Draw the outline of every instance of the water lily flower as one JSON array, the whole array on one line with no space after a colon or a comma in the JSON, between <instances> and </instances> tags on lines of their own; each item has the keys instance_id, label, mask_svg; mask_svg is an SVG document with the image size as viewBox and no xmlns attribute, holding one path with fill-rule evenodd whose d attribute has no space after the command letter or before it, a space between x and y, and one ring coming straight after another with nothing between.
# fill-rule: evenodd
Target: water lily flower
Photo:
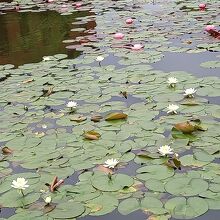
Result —
<instances>
[{"instance_id":1,"label":"water lily flower","mask_svg":"<svg viewBox=\"0 0 220 220\"><path fill-rule=\"evenodd\" d=\"M47 0L48 3L50 3L54 2L54 0Z\"/></svg>"},{"instance_id":2,"label":"water lily flower","mask_svg":"<svg viewBox=\"0 0 220 220\"><path fill-rule=\"evenodd\" d=\"M175 86L178 81L175 77L169 77L167 81L167 83L168 83L170 87L175 87Z\"/></svg>"},{"instance_id":3,"label":"water lily flower","mask_svg":"<svg viewBox=\"0 0 220 220\"><path fill-rule=\"evenodd\" d=\"M174 154L173 151L173 150L170 146L166 145L162 146L158 149L158 151L162 156L164 156L170 154Z\"/></svg>"},{"instance_id":4,"label":"water lily flower","mask_svg":"<svg viewBox=\"0 0 220 220\"><path fill-rule=\"evenodd\" d=\"M114 36L115 39L123 39L124 38L124 34L122 33L116 33Z\"/></svg>"},{"instance_id":5,"label":"water lily flower","mask_svg":"<svg viewBox=\"0 0 220 220\"><path fill-rule=\"evenodd\" d=\"M96 61L99 62L103 61L104 59L104 57L102 56L97 56Z\"/></svg>"},{"instance_id":6,"label":"water lily flower","mask_svg":"<svg viewBox=\"0 0 220 220\"><path fill-rule=\"evenodd\" d=\"M52 59L48 56L44 57L43 56L43 61L50 61Z\"/></svg>"},{"instance_id":7,"label":"water lily flower","mask_svg":"<svg viewBox=\"0 0 220 220\"><path fill-rule=\"evenodd\" d=\"M82 3L78 2L76 3L75 4L76 8L78 8L82 6Z\"/></svg>"},{"instance_id":8,"label":"water lily flower","mask_svg":"<svg viewBox=\"0 0 220 220\"><path fill-rule=\"evenodd\" d=\"M200 10L205 10L206 8L206 4L204 3L200 3L199 6Z\"/></svg>"},{"instance_id":9,"label":"water lily flower","mask_svg":"<svg viewBox=\"0 0 220 220\"><path fill-rule=\"evenodd\" d=\"M126 19L126 24L131 24L135 21L131 18L127 18L129 19Z\"/></svg>"},{"instance_id":10,"label":"water lily flower","mask_svg":"<svg viewBox=\"0 0 220 220\"><path fill-rule=\"evenodd\" d=\"M114 158L106 160L104 165L102 166L109 168L113 168L120 162L116 159L112 159Z\"/></svg>"},{"instance_id":11,"label":"water lily flower","mask_svg":"<svg viewBox=\"0 0 220 220\"><path fill-rule=\"evenodd\" d=\"M44 200L46 204L50 204L52 200L51 196L49 196L44 199Z\"/></svg>"},{"instance_id":12,"label":"water lily flower","mask_svg":"<svg viewBox=\"0 0 220 220\"><path fill-rule=\"evenodd\" d=\"M205 29L205 31L209 32L210 31L216 30L216 27L213 25L207 25Z\"/></svg>"},{"instance_id":13,"label":"water lily flower","mask_svg":"<svg viewBox=\"0 0 220 220\"><path fill-rule=\"evenodd\" d=\"M195 94L197 90L193 88L188 88L190 89L187 89L183 92L185 92L184 95L185 96L189 98L190 98L194 97L194 93Z\"/></svg>"},{"instance_id":14,"label":"water lily flower","mask_svg":"<svg viewBox=\"0 0 220 220\"><path fill-rule=\"evenodd\" d=\"M133 50L139 50L143 48L144 46L140 44L135 44L130 48Z\"/></svg>"},{"instance_id":15,"label":"water lily flower","mask_svg":"<svg viewBox=\"0 0 220 220\"><path fill-rule=\"evenodd\" d=\"M179 109L179 106L174 104L169 104L169 106L167 108L168 111L167 112L168 114L172 113L173 114L177 114L177 110Z\"/></svg>"},{"instance_id":16,"label":"water lily flower","mask_svg":"<svg viewBox=\"0 0 220 220\"><path fill-rule=\"evenodd\" d=\"M42 126L43 129L46 129L47 127L46 123L45 125L44 123Z\"/></svg>"},{"instance_id":17,"label":"water lily flower","mask_svg":"<svg viewBox=\"0 0 220 220\"><path fill-rule=\"evenodd\" d=\"M78 106L77 102L71 101L69 101L66 105L67 107L72 109L76 109L77 105Z\"/></svg>"},{"instance_id":18,"label":"water lily flower","mask_svg":"<svg viewBox=\"0 0 220 220\"><path fill-rule=\"evenodd\" d=\"M13 180L12 183L11 187L16 188L14 189L24 190L30 186L26 184L28 183L27 179L26 181L25 178L17 178L17 180Z\"/></svg>"},{"instance_id":19,"label":"water lily flower","mask_svg":"<svg viewBox=\"0 0 220 220\"><path fill-rule=\"evenodd\" d=\"M179 156L179 154L178 153L174 153L175 158L178 158Z\"/></svg>"}]
</instances>

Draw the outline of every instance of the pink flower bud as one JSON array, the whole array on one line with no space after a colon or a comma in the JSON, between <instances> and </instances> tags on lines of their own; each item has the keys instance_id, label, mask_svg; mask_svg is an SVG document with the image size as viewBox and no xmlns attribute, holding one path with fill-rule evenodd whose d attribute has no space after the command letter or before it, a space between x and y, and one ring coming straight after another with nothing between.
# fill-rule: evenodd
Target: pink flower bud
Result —
<instances>
[{"instance_id":1,"label":"pink flower bud","mask_svg":"<svg viewBox=\"0 0 220 220\"><path fill-rule=\"evenodd\" d=\"M135 21L131 18L127 18L129 19L126 19L126 24L131 24Z\"/></svg>"},{"instance_id":2,"label":"pink flower bud","mask_svg":"<svg viewBox=\"0 0 220 220\"><path fill-rule=\"evenodd\" d=\"M200 5L199 3L199 7L201 10L205 10L206 8L206 4L202 3Z\"/></svg>"},{"instance_id":3,"label":"pink flower bud","mask_svg":"<svg viewBox=\"0 0 220 220\"><path fill-rule=\"evenodd\" d=\"M124 38L124 34L122 33L116 33L114 36L115 39L123 39Z\"/></svg>"},{"instance_id":4,"label":"pink flower bud","mask_svg":"<svg viewBox=\"0 0 220 220\"><path fill-rule=\"evenodd\" d=\"M133 50L139 50L143 48L144 46L140 44L135 44L130 48Z\"/></svg>"},{"instance_id":5,"label":"pink flower bud","mask_svg":"<svg viewBox=\"0 0 220 220\"><path fill-rule=\"evenodd\" d=\"M78 8L82 6L82 3L78 2L75 4L76 8Z\"/></svg>"},{"instance_id":6,"label":"pink flower bud","mask_svg":"<svg viewBox=\"0 0 220 220\"><path fill-rule=\"evenodd\" d=\"M210 32L208 31L216 30L215 26L213 25L207 25L205 29L205 31Z\"/></svg>"}]
</instances>

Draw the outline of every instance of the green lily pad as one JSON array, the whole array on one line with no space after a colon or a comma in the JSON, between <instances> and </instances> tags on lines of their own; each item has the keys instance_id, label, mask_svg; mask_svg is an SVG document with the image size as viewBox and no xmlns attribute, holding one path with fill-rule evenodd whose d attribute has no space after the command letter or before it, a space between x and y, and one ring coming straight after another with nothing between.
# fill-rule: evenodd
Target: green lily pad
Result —
<instances>
[{"instance_id":1,"label":"green lily pad","mask_svg":"<svg viewBox=\"0 0 220 220\"><path fill-rule=\"evenodd\" d=\"M129 177L128 175L122 174L113 174L111 177L111 179L108 175L100 174L96 174L91 178L91 182L93 186L94 187L102 191L117 191L126 187L127 187L131 186L134 182L133 178Z\"/></svg>"},{"instance_id":2,"label":"green lily pad","mask_svg":"<svg viewBox=\"0 0 220 220\"><path fill-rule=\"evenodd\" d=\"M82 204L71 201L66 201L68 202L59 203L54 210L51 211L48 215L53 218L64 219L71 219L79 216L83 214L85 210L85 208Z\"/></svg>"},{"instance_id":3,"label":"green lily pad","mask_svg":"<svg viewBox=\"0 0 220 220\"><path fill-rule=\"evenodd\" d=\"M205 191L208 189L208 184L205 180L193 178L183 177L179 177L181 178L174 178L167 182L167 183L165 186L166 191L171 194L176 195L189 196L193 196Z\"/></svg>"},{"instance_id":4,"label":"green lily pad","mask_svg":"<svg viewBox=\"0 0 220 220\"><path fill-rule=\"evenodd\" d=\"M167 201L165 205L165 208L170 211L173 217L177 219L192 219L202 215L208 211L208 206L207 202L203 199L198 197L192 197L187 199L183 197L175 197L177 198L173 198Z\"/></svg>"}]
</instances>

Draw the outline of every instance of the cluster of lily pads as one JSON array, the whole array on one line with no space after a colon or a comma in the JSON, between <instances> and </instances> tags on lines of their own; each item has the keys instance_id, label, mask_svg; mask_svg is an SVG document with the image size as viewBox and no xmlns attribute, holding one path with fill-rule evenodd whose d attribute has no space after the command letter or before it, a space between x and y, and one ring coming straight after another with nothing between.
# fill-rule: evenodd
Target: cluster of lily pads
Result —
<instances>
[{"instance_id":1,"label":"cluster of lily pads","mask_svg":"<svg viewBox=\"0 0 220 220\"><path fill-rule=\"evenodd\" d=\"M219 145L220 141L219 128L220 108L216 100L219 96L220 77L210 76L199 78L190 73L182 71L166 72L154 69L150 64L162 60L164 52L199 53L211 50L218 52L219 42L203 33L207 18L212 18L212 22L216 22L215 18L217 1L207 1L206 11L199 11L198 1L173 2L165 3L162 12L160 6L151 6L160 12L152 10L148 11L144 2L109 1L109 9L103 8L103 0L94 0L92 11L97 13L84 19L96 19L96 40L92 39L93 35L83 36L75 40L89 39L88 43L83 43L77 48L84 53L79 57L73 60L62 54L42 58L42 62L22 65L17 68L10 64L0 66L0 81L2 90L0 100L1 116L0 133L1 145L0 166L0 205L4 208L15 208L15 214L7 219L12 220L25 219L27 215L37 220L70 219L79 219L88 216L100 216L111 213L117 209L120 214L127 215L135 211L143 211L149 219L192 219L204 214L209 210L220 210L220 150ZM201 67L209 69L219 67L219 61L202 62ZM123 39L115 39L115 33L124 33ZM189 32L192 32L191 43L186 43ZM136 50L131 49L138 44L145 46ZM179 37L181 42L174 41L173 37ZM187 25L197 21L194 27ZM203 12L204 19L198 18ZM84 1L85 5L91 1Z\"/></svg>"}]
</instances>

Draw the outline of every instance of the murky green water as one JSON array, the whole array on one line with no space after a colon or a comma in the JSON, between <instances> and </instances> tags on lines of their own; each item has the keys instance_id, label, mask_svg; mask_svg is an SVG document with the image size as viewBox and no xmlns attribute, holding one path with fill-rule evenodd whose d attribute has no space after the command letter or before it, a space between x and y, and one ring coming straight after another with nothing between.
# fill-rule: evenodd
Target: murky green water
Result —
<instances>
[{"instance_id":1,"label":"murky green water","mask_svg":"<svg viewBox=\"0 0 220 220\"><path fill-rule=\"evenodd\" d=\"M21 12L23 13L15 12L10 12L6 14L1 15L0 18L0 64L6 64L10 63L16 66L28 63L38 62L41 61L43 56L47 56L62 53L67 53L69 58L75 58L79 56L81 52L74 50L68 50L65 48L68 44L61 43L63 40L70 39L74 40L83 34L80 32L71 32L71 29L79 27L79 25L74 25L71 23L75 22L77 17L81 17L86 16L90 14L89 12L77 12L72 15L66 16L61 16L58 12L52 11L44 11L42 12ZM96 26L95 22L91 22L88 24L80 25L81 27L92 29Z\"/></svg>"}]
</instances>

